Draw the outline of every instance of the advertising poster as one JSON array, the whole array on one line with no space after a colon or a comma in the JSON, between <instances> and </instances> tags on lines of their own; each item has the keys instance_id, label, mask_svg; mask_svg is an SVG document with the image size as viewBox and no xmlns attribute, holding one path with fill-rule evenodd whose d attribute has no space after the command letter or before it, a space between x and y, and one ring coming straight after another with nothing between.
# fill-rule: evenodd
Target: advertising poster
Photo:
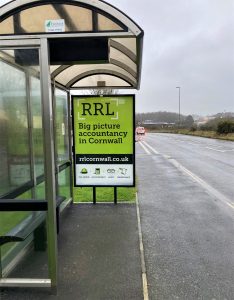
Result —
<instances>
[{"instance_id":1,"label":"advertising poster","mask_svg":"<svg viewBox=\"0 0 234 300\"><path fill-rule=\"evenodd\" d=\"M134 122L135 110L134 95L112 95L110 96L72 96L73 116L73 134L74 158L75 186L135 186L135 153L134 130Z\"/></svg>"}]
</instances>

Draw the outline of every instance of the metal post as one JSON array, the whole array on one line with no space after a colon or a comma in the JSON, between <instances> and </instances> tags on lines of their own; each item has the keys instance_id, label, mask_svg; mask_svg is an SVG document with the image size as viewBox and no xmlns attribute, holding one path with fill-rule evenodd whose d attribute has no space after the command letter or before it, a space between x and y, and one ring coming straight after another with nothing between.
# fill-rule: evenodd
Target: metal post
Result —
<instances>
[{"instance_id":1,"label":"metal post","mask_svg":"<svg viewBox=\"0 0 234 300\"><path fill-rule=\"evenodd\" d=\"M68 126L69 148L69 159L71 163L70 170L70 191L72 199L72 203L74 202L73 185L73 173L72 166L76 164L72 164L73 159L72 150L72 123L71 106L71 97L70 92L67 92L67 96L68 114Z\"/></svg>"},{"instance_id":2,"label":"metal post","mask_svg":"<svg viewBox=\"0 0 234 300\"><path fill-rule=\"evenodd\" d=\"M43 132L44 138L44 151L45 159L44 163L45 177L46 198L48 202L47 223L48 254L49 276L51 280L51 287L53 292L56 293L57 287L57 243L56 220L56 196L55 173L54 139L53 116L50 75L49 68L49 55L48 42L46 38L42 38L41 41L40 57L41 75L42 97Z\"/></svg>"},{"instance_id":3,"label":"metal post","mask_svg":"<svg viewBox=\"0 0 234 300\"><path fill-rule=\"evenodd\" d=\"M31 86L30 77L28 72L26 72L26 84L27 102L27 106L28 124L29 132L30 158L30 174L32 181L33 179L32 198L35 199L36 197L36 189L35 191L36 183L35 165L34 152L33 132L33 118L32 107L33 105L31 97Z\"/></svg>"},{"instance_id":4,"label":"metal post","mask_svg":"<svg viewBox=\"0 0 234 300\"><path fill-rule=\"evenodd\" d=\"M179 128L181 124L181 120L180 107L180 88L182 87L175 87L179 89Z\"/></svg>"},{"instance_id":5,"label":"metal post","mask_svg":"<svg viewBox=\"0 0 234 300\"><path fill-rule=\"evenodd\" d=\"M96 204L96 187L93 187L93 204Z\"/></svg>"},{"instance_id":6,"label":"metal post","mask_svg":"<svg viewBox=\"0 0 234 300\"><path fill-rule=\"evenodd\" d=\"M2 259L1 250L2 246L0 246L0 280L2 277L2 272L3 274L2 265Z\"/></svg>"},{"instance_id":7,"label":"metal post","mask_svg":"<svg viewBox=\"0 0 234 300\"><path fill-rule=\"evenodd\" d=\"M115 185L114 190L114 204L117 204L117 188Z\"/></svg>"},{"instance_id":8,"label":"metal post","mask_svg":"<svg viewBox=\"0 0 234 300\"><path fill-rule=\"evenodd\" d=\"M54 150L55 168L55 180L56 190L56 194L57 196L59 191L58 180L59 173L58 162L58 158L57 135L56 128L57 126L56 122L57 114L56 105L55 88L55 81L53 81L51 85L52 99L52 105L53 117L53 121L54 139Z\"/></svg>"}]
</instances>

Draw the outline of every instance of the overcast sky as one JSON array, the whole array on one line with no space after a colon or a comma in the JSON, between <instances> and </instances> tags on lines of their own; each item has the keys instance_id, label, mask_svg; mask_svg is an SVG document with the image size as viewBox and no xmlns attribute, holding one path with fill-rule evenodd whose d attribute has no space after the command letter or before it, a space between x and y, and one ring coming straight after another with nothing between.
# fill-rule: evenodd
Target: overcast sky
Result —
<instances>
[{"instance_id":1,"label":"overcast sky","mask_svg":"<svg viewBox=\"0 0 234 300\"><path fill-rule=\"evenodd\" d=\"M204 115L227 111L234 111L234 0L109 0L105 0L121 10L134 20L145 31L144 43L141 88L137 93L136 106L136 112L160 111L178 111L178 91L177 86L181 86L181 114L200 114ZM0 0L0 4L4 4L7 0Z\"/></svg>"},{"instance_id":2,"label":"overcast sky","mask_svg":"<svg viewBox=\"0 0 234 300\"><path fill-rule=\"evenodd\" d=\"M177 86L181 86L181 112L185 114L210 114L227 111L234 111L234 0L135 0L109 0L108 2L119 8L134 20L145 31L141 88L137 95L136 111L141 112L164 110L171 111L178 111L178 91Z\"/></svg>"}]
</instances>

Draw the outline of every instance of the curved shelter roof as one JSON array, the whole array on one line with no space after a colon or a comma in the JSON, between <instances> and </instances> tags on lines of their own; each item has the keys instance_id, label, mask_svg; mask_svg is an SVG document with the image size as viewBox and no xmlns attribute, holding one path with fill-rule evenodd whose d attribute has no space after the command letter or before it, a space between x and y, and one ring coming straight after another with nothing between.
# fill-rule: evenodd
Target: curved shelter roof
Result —
<instances>
[{"instance_id":1,"label":"curved shelter roof","mask_svg":"<svg viewBox=\"0 0 234 300\"><path fill-rule=\"evenodd\" d=\"M65 1L59 0L17 0L8 3L0 8L0 39L18 38L22 39L27 38L47 37L50 45L51 73L51 78L68 89L105 87L118 88L135 88L139 90L141 69L143 36L143 31L137 24L121 11L106 2L98 0L69 0ZM58 27L53 27L56 22L60 23Z\"/></svg>"}]
</instances>

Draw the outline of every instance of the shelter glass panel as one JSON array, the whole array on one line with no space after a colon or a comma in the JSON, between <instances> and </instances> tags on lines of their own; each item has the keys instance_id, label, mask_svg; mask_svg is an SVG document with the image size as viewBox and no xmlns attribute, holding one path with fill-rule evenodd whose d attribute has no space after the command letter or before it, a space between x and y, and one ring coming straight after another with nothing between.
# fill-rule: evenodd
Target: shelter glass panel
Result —
<instances>
[{"instance_id":1,"label":"shelter glass panel","mask_svg":"<svg viewBox=\"0 0 234 300\"><path fill-rule=\"evenodd\" d=\"M22 222L27 218L29 218L32 214L32 212L2 212L1 210L0 215L0 236L4 236L5 235ZM0 264L2 264L2 269L6 265L6 261L10 261L9 256L13 256L14 258L14 252L17 253L20 249L18 243L11 242L4 245L0 246ZM32 190L30 190L26 192L17 197L17 199L30 199L32 196Z\"/></svg>"},{"instance_id":2,"label":"shelter glass panel","mask_svg":"<svg viewBox=\"0 0 234 300\"><path fill-rule=\"evenodd\" d=\"M114 76L109 75L105 75L99 74L101 75L92 75L80 80L72 86L73 88L96 87L100 86L105 87L130 87L130 84L119 78ZM102 83L102 85L99 84Z\"/></svg>"},{"instance_id":3,"label":"shelter glass panel","mask_svg":"<svg viewBox=\"0 0 234 300\"><path fill-rule=\"evenodd\" d=\"M123 29L120 26L113 21L106 17L100 14L98 14L98 31L120 31Z\"/></svg>"},{"instance_id":4,"label":"shelter glass panel","mask_svg":"<svg viewBox=\"0 0 234 300\"><path fill-rule=\"evenodd\" d=\"M122 52L112 47L110 47L110 59L113 59L118 62L126 66L126 67L131 69L134 75L135 76L136 76L137 68L136 63L133 61L126 55Z\"/></svg>"},{"instance_id":5,"label":"shelter glass panel","mask_svg":"<svg viewBox=\"0 0 234 300\"><path fill-rule=\"evenodd\" d=\"M71 184L70 171L70 167L67 168L59 173L58 176L58 192L59 196L63 196L67 198L65 199L70 199L71 197Z\"/></svg>"},{"instance_id":6,"label":"shelter glass panel","mask_svg":"<svg viewBox=\"0 0 234 300\"><path fill-rule=\"evenodd\" d=\"M35 176L37 177L43 174L44 174L44 164L43 143L43 139L42 118L41 95L41 92L40 79L31 76L30 81L30 88L31 104L33 132L32 133L33 139L34 161L34 166Z\"/></svg>"},{"instance_id":7,"label":"shelter glass panel","mask_svg":"<svg viewBox=\"0 0 234 300\"><path fill-rule=\"evenodd\" d=\"M69 140L68 135L69 137L68 126L68 104L67 93L59 89L55 89L56 111L56 135L57 157L57 165L60 165L65 161L69 160Z\"/></svg>"},{"instance_id":8,"label":"shelter glass panel","mask_svg":"<svg viewBox=\"0 0 234 300\"><path fill-rule=\"evenodd\" d=\"M39 74L34 67L39 68L39 49L18 48L9 50L5 49L0 51L0 141L0 197L5 199L14 198L20 200L31 199L35 197L35 187L33 187L33 179L34 175L40 175L44 173L41 166L43 159L41 112L41 88ZM37 240L34 247L46 249L46 241L45 224L46 216L45 212L17 211L12 206L12 211L7 212L3 211L0 212L0 236L8 236L11 241L4 244L0 247L0 275L7 276L10 269L15 263L13 260L25 250L33 240ZM41 269L33 266L34 259L32 258L30 262L27 260L24 266L15 273L11 273L12 277L28 277L28 272L33 269L34 274L30 274L31 279L41 277ZM11 238L18 235L21 242L13 242ZM37 222L38 226L36 229L29 229L33 222ZM44 185L40 194L38 198L44 199ZM46 250L42 258L47 265ZM47 269L45 269L46 276L48 278ZM42 228L38 234L38 227ZM39 77L31 76L36 74ZM37 128L40 132L36 132ZM33 238L37 235L37 239Z\"/></svg>"},{"instance_id":9,"label":"shelter glass panel","mask_svg":"<svg viewBox=\"0 0 234 300\"><path fill-rule=\"evenodd\" d=\"M19 68L14 67L8 63L0 59L0 124L1 122L0 131L0 159L1 163L0 174L0 194L2 195L26 183L31 180L30 167L29 133L27 100L26 81L26 77L24 71Z\"/></svg>"},{"instance_id":10,"label":"shelter glass panel","mask_svg":"<svg viewBox=\"0 0 234 300\"><path fill-rule=\"evenodd\" d=\"M117 47L117 49L121 49L123 50L125 49L120 47L123 46L128 50L131 51L135 56L136 54L136 38L112 38L111 41L113 41L113 46Z\"/></svg>"},{"instance_id":11,"label":"shelter glass panel","mask_svg":"<svg viewBox=\"0 0 234 300\"><path fill-rule=\"evenodd\" d=\"M38 199L45 199L45 182L43 182L39 184L35 187L35 198Z\"/></svg>"},{"instance_id":12,"label":"shelter glass panel","mask_svg":"<svg viewBox=\"0 0 234 300\"><path fill-rule=\"evenodd\" d=\"M118 66L111 64L93 64L91 65L74 65L68 68L63 71L56 77L56 81L66 86L66 84L68 88L80 80L88 76L96 74L102 74L115 75L120 78L134 85L136 81L136 79L127 71ZM75 82L74 80L75 77Z\"/></svg>"}]
</instances>

